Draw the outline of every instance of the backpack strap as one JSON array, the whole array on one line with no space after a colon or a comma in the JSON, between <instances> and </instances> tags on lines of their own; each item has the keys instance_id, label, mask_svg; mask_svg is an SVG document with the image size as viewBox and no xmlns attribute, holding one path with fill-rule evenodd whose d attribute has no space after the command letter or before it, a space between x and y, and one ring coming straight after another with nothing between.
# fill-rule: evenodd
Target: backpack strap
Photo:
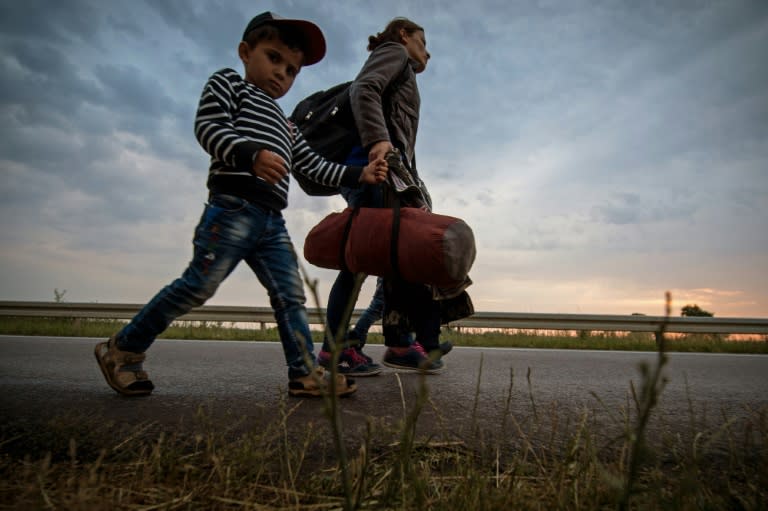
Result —
<instances>
[{"instance_id":1,"label":"backpack strap","mask_svg":"<svg viewBox=\"0 0 768 511\"><path fill-rule=\"evenodd\" d=\"M401 214L401 205L400 198L395 194L393 209L392 232L390 250L390 260L395 279L400 279L399 265L398 258L399 237Z\"/></svg>"}]
</instances>

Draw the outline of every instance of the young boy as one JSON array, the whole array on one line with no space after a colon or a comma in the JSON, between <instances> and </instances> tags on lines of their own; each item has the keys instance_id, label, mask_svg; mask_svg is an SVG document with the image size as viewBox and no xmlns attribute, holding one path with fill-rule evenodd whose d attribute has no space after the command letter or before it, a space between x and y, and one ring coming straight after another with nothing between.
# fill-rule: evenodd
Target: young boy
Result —
<instances>
[{"instance_id":1,"label":"young boy","mask_svg":"<svg viewBox=\"0 0 768 511\"><path fill-rule=\"evenodd\" d=\"M250 20L238 48L238 54L244 65L244 79L233 69L221 69L210 77L202 93L195 122L196 139L211 156L208 179L209 199L195 232L193 258L181 277L162 289L128 324L106 342L99 343L95 349L97 361L108 384L119 393L126 395L149 395L155 387L142 367L145 352L157 337L173 320L207 301L242 259L247 263L267 290L276 320L288 368L289 394L296 396L319 396L328 386L328 374L316 364L297 259L281 212L287 205L289 170L328 186L357 186L361 183L376 184L386 179L387 165L381 158L363 167L344 166L325 160L312 151L297 128L288 121L276 101L288 92L303 66L318 63L325 55L325 39L320 29L309 21L285 19L267 11ZM355 382L339 374L336 384L336 393L344 397L356 391Z\"/></svg>"}]
</instances>

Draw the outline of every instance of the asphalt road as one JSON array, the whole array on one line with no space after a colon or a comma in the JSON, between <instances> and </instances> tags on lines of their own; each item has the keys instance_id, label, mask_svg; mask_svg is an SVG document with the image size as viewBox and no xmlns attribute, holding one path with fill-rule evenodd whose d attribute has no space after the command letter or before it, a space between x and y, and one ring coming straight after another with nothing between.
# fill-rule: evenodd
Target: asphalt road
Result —
<instances>
[{"instance_id":1,"label":"asphalt road","mask_svg":"<svg viewBox=\"0 0 768 511\"><path fill-rule=\"evenodd\" d=\"M324 421L321 400L287 398L287 372L279 343L160 340L150 349L145 366L157 388L150 397L128 398L116 394L103 380L92 353L98 339L0 336L0 424L6 432L48 426L64 417L82 416L99 421L111 421L130 426L149 422L169 428L192 423L202 409L210 420L229 424L236 419L247 428L266 424L279 418L281 410L289 410L287 422L297 428ZM457 347L445 359L445 372L427 377L386 369L380 376L358 379L359 391L341 402L341 417L349 436L361 433L370 419L381 428L397 424L412 405L423 377L430 396L420 418L418 432L430 435L447 435L464 439L510 432L501 424L529 424L589 414L591 421L619 428L621 415L631 408L631 382L640 389L640 363L655 364L656 353L593 351L474 348ZM768 406L768 355L671 354L663 373L667 381L654 417L654 427L671 430L690 428L692 421L711 423L745 417ZM374 344L365 350L379 361L384 347Z\"/></svg>"}]
</instances>

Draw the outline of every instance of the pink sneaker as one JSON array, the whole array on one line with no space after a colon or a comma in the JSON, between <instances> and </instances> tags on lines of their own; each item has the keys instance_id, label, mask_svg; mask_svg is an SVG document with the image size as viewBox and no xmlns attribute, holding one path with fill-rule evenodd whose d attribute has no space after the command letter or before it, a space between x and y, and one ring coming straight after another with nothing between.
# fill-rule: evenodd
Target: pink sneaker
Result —
<instances>
[{"instance_id":1,"label":"pink sneaker","mask_svg":"<svg viewBox=\"0 0 768 511\"><path fill-rule=\"evenodd\" d=\"M380 365L369 361L364 355L354 348L345 348L339 355L338 371L340 374L353 375L359 377L375 376L381 373L382 369ZM320 351L318 358L318 364L330 370L332 355L329 351Z\"/></svg>"}]
</instances>

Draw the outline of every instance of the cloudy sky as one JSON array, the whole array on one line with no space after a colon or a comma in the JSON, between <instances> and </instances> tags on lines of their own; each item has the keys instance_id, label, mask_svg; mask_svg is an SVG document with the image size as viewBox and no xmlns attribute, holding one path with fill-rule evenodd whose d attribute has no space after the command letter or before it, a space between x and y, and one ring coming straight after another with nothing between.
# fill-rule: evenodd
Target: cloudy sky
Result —
<instances>
[{"instance_id":1,"label":"cloudy sky","mask_svg":"<svg viewBox=\"0 0 768 511\"><path fill-rule=\"evenodd\" d=\"M478 250L470 291L478 311L662 315L664 291L672 291L674 310L692 302L720 316L768 317L768 1L680 0L664 2L483 0L471 3L442 0L407 1L73 0L0 0L0 299L52 301L57 289L66 301L143 303L182 272L191 255L191 238L206 197L207 156L193 137L193 118L203 84L211 73L226 66L242 70L235 50L246 21L262 10L313 20L323 28L329 47L325 61L303 69L291 92L279 101L287 113L306 94L353 78L366 57L367 36L376 33L394 16L407 16L424 26L432 61L419 80L423 103L416 161L434 199L436 212L462 217L474 229ZM299 252L307 231L328 212L344 207L340 198L308 198L294 185L286 218ZM224 305L269 305L265 292L244 264L225 282L210 303ZM306 266L326 296L334 272ZM369 282L359 306L365 305L373 282Z\"/></svg>"}]
</instances>

